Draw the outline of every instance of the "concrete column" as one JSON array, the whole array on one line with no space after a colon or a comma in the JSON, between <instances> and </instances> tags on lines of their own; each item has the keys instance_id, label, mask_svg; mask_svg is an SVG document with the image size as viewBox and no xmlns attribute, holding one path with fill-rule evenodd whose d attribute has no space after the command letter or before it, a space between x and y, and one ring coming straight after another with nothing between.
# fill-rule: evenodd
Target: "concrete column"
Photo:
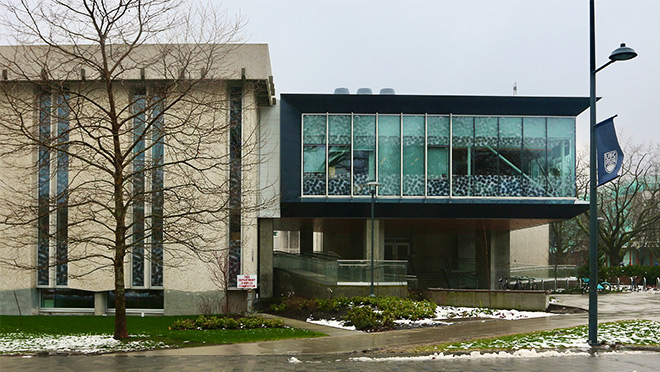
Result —
<instances>
[{"instance_id":1,"label":"concrete column","mask_svg":"<svg viewBox=\"0 0 660 372\"><path fill-rule=\"evenodd\" d=\"M300 232L300 242L299 240L300 248L300 254L309 254L313 253L314 241L313 227L309 226L310 227L302 226Z\"/></svg>"},{"instance_id":2,"label":"concrete column","mask_svg":"<svg viewBox=\"0 0 660 372\"><path fill-rule=\"evenodd\" d=\"M492 231L490 235L491 242L490 244L491 248L490 257L490 289L498 289L499 283L499 278L510 276L510 231Z\"/></svg>"},{"instance_id":3,"label":"concrete column","mask_svg":"<svg viewBox=\"0 0 660 372\"><path fill-rule=\"evenodd\" d=\"M374 260L384 260L384 246L385 236L384 221L380 220L374 220ZM371 220L367 219L365 222L365 232L364 236L365 240L365 253L364 255L365 259L370 260L371 258Z\"/></svg>"},{"instance_id":4,"label":"concrete column","mask_svg":"<svg viewBox=\"0 0 660 372\"><path fill-rule=\"evenodd\" d=\"M258 271L259 275L258 280L259 296L262 298L272 297L273 293L273 219L258 219L259 231L259 266Z\"/></svg>"},{"instance_id":5,"label":"concrete column","mask_svg":"<svg viewBox=\"0 0 660 372\"><path fill-rule=\"evenodd\" d=\"M455 289L470 288L479 288L480 276L480 272L477 268L477 256L476 237L475 233L462 233L457 235L457 268L459 272L466 273L475 273L474 279L467 275L458 274L453 278L451 278L452 283L449 283L451 287Z\"/></svg>"},{"instance_id":6,"label":"concrete column","mask_svg":"<svg viewBox=\"0 0 660 372\"><path fill-rule=\"evenodd\" d=\"M105 292L95 292L94 295L94 315L102 315L106 313L107 309L107 296Z\"/></svg>"}]
</instances>

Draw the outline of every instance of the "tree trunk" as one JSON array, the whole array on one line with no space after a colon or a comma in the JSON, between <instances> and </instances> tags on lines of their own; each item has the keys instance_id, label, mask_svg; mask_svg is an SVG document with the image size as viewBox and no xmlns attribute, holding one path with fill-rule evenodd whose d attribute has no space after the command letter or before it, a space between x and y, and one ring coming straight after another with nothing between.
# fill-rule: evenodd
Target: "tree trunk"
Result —
<instances>
[{"instance_id":1,"label":"tree trunk","mask_svg":"<svg viewBox=\"0 0 660 372\"><path fill-rule=\"evenodd\" d=\"M123 259L115 262L114 266L115 274L115 325L114 338L118 340L128 338L126 319L125 291L124 280L124 270Z\"/></svg>"}]
</instances>

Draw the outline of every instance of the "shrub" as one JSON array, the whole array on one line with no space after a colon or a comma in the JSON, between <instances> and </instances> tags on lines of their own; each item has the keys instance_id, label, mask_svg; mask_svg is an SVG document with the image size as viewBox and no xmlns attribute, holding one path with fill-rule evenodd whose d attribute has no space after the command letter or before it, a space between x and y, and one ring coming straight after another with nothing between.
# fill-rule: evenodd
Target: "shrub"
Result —
<instances>
[{"instance_id":1,"label":"shrub","mask_svg":"<svg viewBox=\"0 0 660 372\"><path fill-rule=\"evenodd\" d=\"M359 330L377 330L392 329L394 326L394 318L389 314L385 312L377 312L369 306L358 306L350 309L344 318L347 322L348 325L353 325Z\"/></svg>"}]
</instances>

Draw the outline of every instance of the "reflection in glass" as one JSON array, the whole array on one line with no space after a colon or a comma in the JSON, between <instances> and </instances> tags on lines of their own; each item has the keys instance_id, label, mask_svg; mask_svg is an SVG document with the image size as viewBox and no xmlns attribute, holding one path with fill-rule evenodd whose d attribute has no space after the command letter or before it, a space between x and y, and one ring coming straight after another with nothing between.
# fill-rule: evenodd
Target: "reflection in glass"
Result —
<instances>
[{"instance_id":1,"label":"reflection in glass","mask_svg":"<svg viewBox=\"0 0 660 372\"><path fill-rule=\"evenodd\" d=\"M449 146L450 142L449 133L449 117L443 116L428 116L427 119L427 196L449 196Z\"/></svg>"},{"instance_id":2,"label":"reflection in glass","mask_svg":"<svg viewBox=\"0 0 660 372\"><path fill-rule=\"evenodd\" d=\"M403 195L408 196L424 196L424 184L425 180L424 173L424 151L425 137L424 116L415 116L405 115L403 118Z\"/></svg>"},{"instance_id":3,"label":"reflection in glass","mask_svg":"<svg viewBox=\"0 0 660 372\"><path fill-rule=\"evenodd\" d=\"M401 179L401 144L400 121L400 116L396 115L378 115L378 181L381 185L378 189L378 195L400 195Z\"/></svg>"},{"instance_id":4,"label":"reflection in glass","mask_svg":"<svg viewBox=\"0 0 660 372\"><path fill-rule=\"evenodd\" d=\"M375 158L376 122L375 115L355 115L353 119L353 182L354 186L353 195L369 195L369 188L365 185L370 181L375 181L376 177L375 166Z\"/></svg>"},{"instance_id":5,"label":"reflection in glass","mask_svg":"<svg viewBox=\"0 0 660 372\"><path fill-rule=\"evenodd\" d=\"M303 125L303 193L305 195L326 195L325 159L326 145L326 115L305 115Z\"/></svg>"}]
</instances>

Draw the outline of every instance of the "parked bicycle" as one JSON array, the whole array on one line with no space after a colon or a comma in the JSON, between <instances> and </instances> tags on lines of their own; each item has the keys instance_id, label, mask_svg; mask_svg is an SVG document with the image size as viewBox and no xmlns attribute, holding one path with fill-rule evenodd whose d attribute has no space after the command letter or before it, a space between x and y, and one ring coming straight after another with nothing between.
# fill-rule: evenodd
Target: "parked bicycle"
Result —
<instances>
[{"instance_id":1,"label":"parked bicycle","mask_svg":"<svg viewBox=\"0 0 660 372\"><path fill-rule=\"evenodd\" d=\"M610 292L612 287L610 283L606 281L603 281L597 285L597 291ZM583 293L585 293L589 292L589 285L590 279L588 278L582 278L580 279L581 283L581 288Z\"/></svg>"},{"instance_id":2,"label":"parked bicycle","mask_svg":"<svg viewBox=\"0 0 660 372\"><path fill-rule=\"evenodd\" d=\"M503 277L499 279L499 288L503 290L537 290L538 286L533 277L511 276L513 277Z\"/></svg>"}]
</instances>

